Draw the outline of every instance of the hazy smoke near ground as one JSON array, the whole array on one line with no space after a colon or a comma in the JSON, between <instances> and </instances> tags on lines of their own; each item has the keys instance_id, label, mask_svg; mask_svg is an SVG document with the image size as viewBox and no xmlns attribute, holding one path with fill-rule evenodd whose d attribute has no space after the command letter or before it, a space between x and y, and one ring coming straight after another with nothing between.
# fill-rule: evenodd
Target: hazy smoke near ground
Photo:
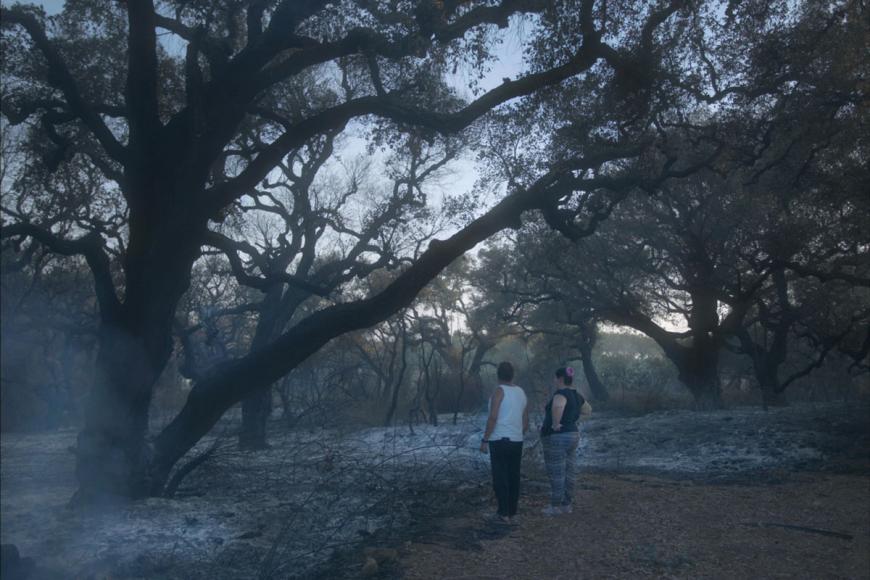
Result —
<instances>
[{"instance_id":1,"label":"hazy smoke near ground","mask_svg":"<svg viewBox=\"0 0 870 580\"><path fill-rule=\"evenodd\" d=\"M468 415L454 427L445 415L440 426L399 427L356 430L281 430L275 434L273 448L255 455L238 451L231 437L220 444L216 454L182 481L174 499L154 498L129 504L111 513L85 513L64 507L75 486L71 476L73 458L65 449L76 437L72 430L40 434L4 434L2 440L2 543L16 543L23 556L33 557L38 565L70 574L173 578L306 578L326 570L333 555L371 542L398 545L427 525L435 514L488 510L489 490L488 457L478 451L484 416ZM712 412L666 411L631 418L600 412L581 426L582 436L578 457L581 472L646 473L701 482L757 482L789 471L837 471L862 458L870 447L870 408L865 405L797 405L765 413L751 407ZM534 431L527 440L524 464L523 503L546 493L539 446ZM193 451L196 455L215 442L210 438Z\"/></svg>"}]
</instances>

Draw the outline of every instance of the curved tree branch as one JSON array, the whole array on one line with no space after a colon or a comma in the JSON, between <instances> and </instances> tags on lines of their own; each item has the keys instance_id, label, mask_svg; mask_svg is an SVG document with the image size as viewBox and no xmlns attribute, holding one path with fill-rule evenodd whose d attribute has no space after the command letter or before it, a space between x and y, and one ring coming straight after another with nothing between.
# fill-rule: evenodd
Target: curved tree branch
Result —
<instances>
[{"instance_id":1,"label":"curved tree branch","mask_svg":"<svg viewBox=\"0 0 870 580\"><path fill-rule=\"evenodd\" d=\"M303 290L315 295L325 297L331 293L331 289L312 282L304 278L284 272L269 275L265 277L260 277L249 274L246 270L238 252L246 253L256 260L259 255L255 248L246 242L237 241L215 232L209 232L206 236L205 243L223 252L227 257L234 275L241 284L263 291L278 283L284 283Z\"/></svg>"},{"instance_id":2,"label":"curved tree branch","mask_svg":"<svg viewBox=\"0 0 870 580\"><path fill-rule=\"evenodd\" d=\"M115 322L118 318L121 307L111 275L110 262L105 250L102 238L98 233L92 232L73 240L69 240L58 237L50 231L30 223L17 223L5 226L0 231L0 239L16 237L30 237L40 243L54 253L67 256L80 255L85 258L93 275L97 299L100 306L101 319L105 322Z\"/></svg>"},{"instance_id":3,"label":"curved tree branch","mask_svg":"<svg viewBox=\"0 0 870 580\"><path fill-rule=\"evenodd\" d=\"M127 157L126 150L116 139L90 103L85 101L77 83L53 42L47 36L43 27L34 16L17 7L0 9L0 20L21 25L27 32L46 60L50 71L49 82L63 93L70 111L81 119L99 141L108 154L116 161L124 163Z\"/></svg>"},{"instance_id":4,"label":"curved tree branch","mask_svg":"<svg viewBox=\"0 0 870 580\"><path fill-rule=\"evenodd\" d=\"M279 162L287 153L301 146L314 135L330 131L339 131L353 118L368 115L375 115L447 133L460 131L493 108L513 98L529 94L542 87L558 83L590 67L598 57L593 54L584 52L565 64L545 72L531 74L515 81L508 81L488 92L458 111L449 113L424 110L408 105L397 95L391 94L386 97L369 96L357 98L322 111L296 124L258 154L256 158L236 177L207 190L204 195L213 215L231 201L257 185Z\"/></svg>"}]
</instances>

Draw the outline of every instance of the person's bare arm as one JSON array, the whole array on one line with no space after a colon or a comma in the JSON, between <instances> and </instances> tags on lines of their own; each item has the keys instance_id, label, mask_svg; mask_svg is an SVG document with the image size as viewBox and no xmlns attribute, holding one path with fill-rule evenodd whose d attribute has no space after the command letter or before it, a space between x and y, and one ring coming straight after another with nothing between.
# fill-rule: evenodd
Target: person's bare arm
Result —
<instances>
[{"instance_id":1,"label":"person's bare arm","mask_svg":"<svg viewBox=\"0 0 870 580\"><path fill-rule=\"evenodd\" d=\"M588 401L584 401L583 405L581 406L580 413L580 421L584 421L588 420L591 416L592 411L592 407Z\"/></svg>"},{"instance_id":2,"label":"person's bare arm","mask_svg":"<svg viewBox=\"0 0 870 580\"><path fill-rule=\"evenodd\" d=\"M567 402L566 397L560 394L556 394L553 399L551 410L552 422L552 427L553 431L559 431L561 428L561 421Z\"/></svg>"},{"instance_id":3,"label":"person's bare arm","mask_svg":"<svg viewBox=\"0 0 870 580\"><path fill-rule=\"evenodd\" d=\"M504 397L504 393L499 385L493 393L490 404L490 411L480 449L482 453L486 453L488 450L488 441L494 429L496 424L501 403Z\"/></svg>"}]
</instances>

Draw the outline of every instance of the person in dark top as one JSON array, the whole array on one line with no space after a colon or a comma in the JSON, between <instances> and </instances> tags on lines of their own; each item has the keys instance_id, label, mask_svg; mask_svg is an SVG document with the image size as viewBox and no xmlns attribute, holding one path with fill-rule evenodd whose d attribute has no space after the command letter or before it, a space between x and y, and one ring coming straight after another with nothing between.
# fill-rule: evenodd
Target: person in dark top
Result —
<instances>
[{"instance_id":1,"label":"person in dark top","mask_svg":"<svg viewBox=\"0 0 870 580\"><path fill-rule=\"evenodd\" d=\"M541 438L546 469L551 483L551 504L542 510L543 514L551 516L566 513L571 513L573 497L576 456L576 452L579 442L579 432L577 424L582 411L585 415L587 409L591 409L573 385L574 369L570 367L562 367L556 371L554 380L555 392L545 409L545 419L541 429Z\"/></svg>"}]
</instances>

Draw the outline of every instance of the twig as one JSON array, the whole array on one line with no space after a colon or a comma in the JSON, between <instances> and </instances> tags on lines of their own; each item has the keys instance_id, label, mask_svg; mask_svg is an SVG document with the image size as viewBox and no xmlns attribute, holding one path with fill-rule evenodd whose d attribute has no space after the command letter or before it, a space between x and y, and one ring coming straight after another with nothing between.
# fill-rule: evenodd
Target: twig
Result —
<instances>
[{"instance_id":1,"label":"twig","mask_svg":"<svg viewBox=\"0 0 870 580\"><path fill-rule=\"evenodd\" d=\"M803 526L766 522L750 523L742 523L741 525L752 527L781 528L802 531L847 540L852 540L853 536L849 534L838 532Z\"/></svg>"}]
</instances>

